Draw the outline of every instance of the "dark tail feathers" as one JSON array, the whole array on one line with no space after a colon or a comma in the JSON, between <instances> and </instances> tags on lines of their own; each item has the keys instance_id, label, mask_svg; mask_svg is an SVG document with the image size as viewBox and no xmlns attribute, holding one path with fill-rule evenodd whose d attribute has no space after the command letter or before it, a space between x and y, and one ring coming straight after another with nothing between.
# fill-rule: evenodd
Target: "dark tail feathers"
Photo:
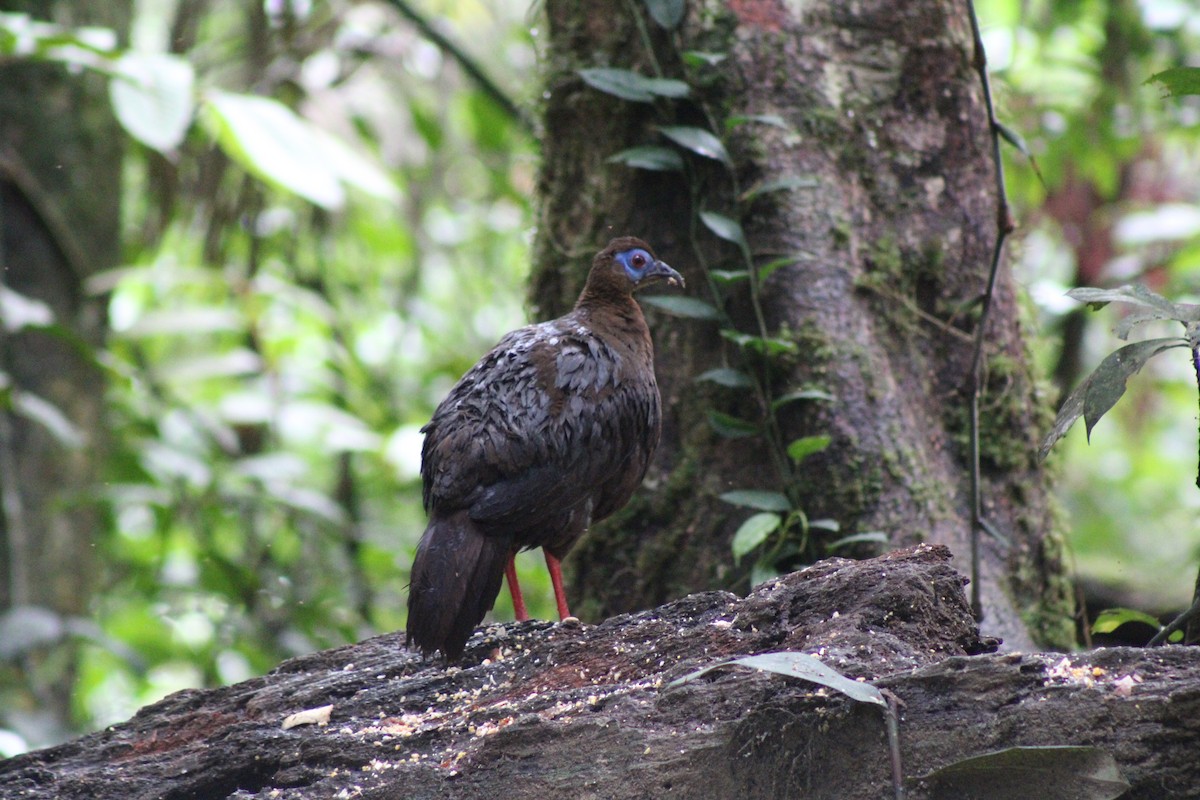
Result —
<instances>
[{"instance_id":1,"label":"dark tail feathers","mask_svg":"<svg viewBox=\"0 0 1200 800\"><path fill-rule=\"evenodd\" d=\"M407 643L427 655L440 651L452 662L459 658L473 630L493 606L500 589L505 566L512 547L508 537L485 535L470 518L465 510L446 517L432 516L418 546L412 569L408 604Z\"/></svg>"}]
</instances>

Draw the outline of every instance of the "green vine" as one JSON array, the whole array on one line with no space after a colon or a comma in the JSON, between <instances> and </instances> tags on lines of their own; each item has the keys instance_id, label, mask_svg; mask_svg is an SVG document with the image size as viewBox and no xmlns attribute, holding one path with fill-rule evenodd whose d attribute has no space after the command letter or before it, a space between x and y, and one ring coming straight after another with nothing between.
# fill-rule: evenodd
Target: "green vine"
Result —
<instances>
[{"instance_id":1,"label":"green vine","mask_svg":"<svg viewBox=\"0 0 1200 800\"><path fill-rule=\"evenodd\" d=\"M799 351L795 341L769 329L762 303L762 285L775 270L796 263L798 256L784 256L757 264L741 221L754 201L770 193L814 188L817 182L806 178L785 178L766 181L743 190L733 161L717 131L728 133L743 125L756 124L790 129L785 120L774 115L733 116L720 125L706 104L692 99L694 83L666 77L653 48L647 24L634 2L628 3L654 75L649 77L627 69L600 67L578 70L579 75L590 87L625 101L655 105L661 122L654 127L660 141L628 148L611 156L607 161L636 169L682 173L689 189L691 209L689 240L706 282L708 300L678 295L647 297L644 302L676 316L718 323L720 336L734 347L736 365L707 370L695 380L750 392L757 406L757 419L747 419L713 408L708 411L708 424L717 435L729 439L763 437L777 483L777 490L739 489L720 494L720 500L752 512L737 529L730 546L735 564L754 554L750 578L753 585L778 574L796 559L810 560L820 554L811 532L838 533L838 522L828 519L810 520L800 506L796 468L806 459L828 447L830 436L808 436L787 442L777 413L789 403L834 401L828 393L812 387L775 396L771 378ZM719 163L730 188L727 204L736 212L731 215L707 208L702 164ZM700 244L702 229L737 248L735 269L714 269ZM752 331L740 330L723 307L728 293L745 285L753 317ZM723 61L725 54L687 51L677 54L684 65L699 73ZM645 0L646 9L657 24L671 32L683 16L672 13L672 4ZM677 124L677 105L688 100L707 122L707 127ZM826 552L857 543L886 541L883 533L875 532L844 537L826 546Z\"/></svg>"}]
</instances>

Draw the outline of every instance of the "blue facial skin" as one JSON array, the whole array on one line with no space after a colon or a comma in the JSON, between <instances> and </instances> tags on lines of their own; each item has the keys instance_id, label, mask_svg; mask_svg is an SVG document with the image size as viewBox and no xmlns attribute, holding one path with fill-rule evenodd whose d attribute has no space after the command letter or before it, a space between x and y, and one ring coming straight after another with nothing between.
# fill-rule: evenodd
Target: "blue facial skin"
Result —
<instances>
[{"instance_id":1,"label":"blue facial skin","mask_svg":"<svg viewBox=\"0 0 1200 800\"><path fill-rule=\"evenodd\" d=\"M615 258L624 268L630 280L636 283L641 281L650 267L655 263L655 259L643 249L638 248L617 253Z\"/></svg>"}]
</instances>

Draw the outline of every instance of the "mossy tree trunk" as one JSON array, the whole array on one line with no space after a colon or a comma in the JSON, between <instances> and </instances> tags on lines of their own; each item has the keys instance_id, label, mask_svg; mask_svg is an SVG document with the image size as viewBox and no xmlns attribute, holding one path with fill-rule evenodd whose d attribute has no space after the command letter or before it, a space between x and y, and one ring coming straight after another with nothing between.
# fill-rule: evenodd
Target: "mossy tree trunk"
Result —
<instances>
[{"instance_id":1,"label":"mossy tree trunk","mask_svg":"<svg viewBox=\"0 0 1200 800\"><path fill-rule=\"evenodd\" d=\"M702 588L748 589L747 564L735 567L729 551L733 533L750 512L717 499L732 488L789 492L811 519L834 518L844 535L882 530L893 547L925 540L949 545L966 570L971 528L967 393L973 341L998 230L992 144L966 4L947 0L839 2L689 2L679 27L666 31L636 1L617 6L549 0L546 9L543 206L536 245L533 299L542 317L562 313L583 281L586 261L612 234L639 234L688 279L688 293L720 305L737 330L756 335L758 322L745 280L715 297L705 270L740 270L739 251L696 221L703 209L740 220L756 265L793 255L760 286L761 309L768 333L795 343L796 352L764 360L742 355L717 322L671 317L649 308L665 409L664 440L644 490L622 514L592 530L567 561L574 602L588 619L650 606ZM986 333L981 445L985 515L1006 541L987 540L983 547L984 629L1017 645L1069 643L1070 604L1042 470L1035 458L1044 402L1037 393L1021 331L1017 298L1006 272L1001 274ZM784 405L777 416L779 442L827 434L832 444L789 474L779 470L763 437L721 438L707 421L710 410L761 420L762 405L752 392L695 380L704 371L727 365L760 374L774 398L801 388L818 388L835 399ZM687 152L685 171L650 171L608 161L617 152L637 145L667 145L661 125L699 126L718 134L730 154L730 166ZM632 103L590 87L577 72L588 67L614 67L687 82L689 97ZM780 178L795 178L791 188L746 199L746 189ZM688 58L690 50L721 57Z\"/></svg>"},{"instance_id":2,"label":"mossy tree trunk","mask_svg":"<svg viewBox=\"0 0 1200 800\"><path fill-rule=\"evenodd\" d=\"M24 644L50 642L72 629L71 618L84 614L95 583L96 507L87 495L95 489L98 446L102 437L103 376L85 351L100 344L104 328L104 304L86 293L84 283L91 274L118 264L122 137L109 108L104 80L93 74L72 74L57 64L11 62L0 66L0 286L41 304L53 314L50 329L20 326L17 317L0 321L0 375L6 380L0 409L0 612L21 608L27 623L39 622L41 629L27 642L7 641L11 651L21 651L40 696L32 699L50 717L43 724L65 726L70 707L71 667L59 658L43 665L38 649L24 650ZM71 26L96 25L123 31L129 22L130 2L0 0L0 11L29 13L34 19ZM47 404L59 411L67 426L38 411Z\"/></svg>"}]
</instances>

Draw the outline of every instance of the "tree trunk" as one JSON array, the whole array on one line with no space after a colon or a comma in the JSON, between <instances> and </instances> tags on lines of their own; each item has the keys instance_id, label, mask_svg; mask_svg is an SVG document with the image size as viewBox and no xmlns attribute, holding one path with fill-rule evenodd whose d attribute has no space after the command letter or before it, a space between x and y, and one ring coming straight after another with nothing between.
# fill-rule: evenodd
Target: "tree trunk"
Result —
<instances>
[{"instance_id":1,"label":"tree trunk","mask_svg":"<svg viewBox=\"0 0 1200 800\"><path fill-rule=\"evenodd\" d=\"M688 279L689 293L720 306L730 323L675 318L650 310L665 411L664 439L644 492L610 522L595 526L566 563L574 604L588 619L655 605L698 588L747 588L747 568L733 566L729 542L748 512L717 500L732 488L783 491L811 518L835 518L840 536L882 530L893 547L923 541L948 544L965 570L972 527L967 403L973 342L998 230L992 143L966 3L943 0L785 3L766 0L689 3L681 26L668 33L633 3L601 13L595 4L549 0L547 13L545 134L533 299L544 317L562 313L585 278L585 260L614 234L639 234ZM1005 540L983 542L983 592L987 625L1017 646L1071 643L1070 598L1036 447L1044 414L1021 333L1014 287L1002 271L985 335L981 444L984 514ZM634 169L608 159L628 146L670 144L658 128L666 124L706 128L722 138L732 166L687 151L683 172ZM709 270L743 270L737 248L696 221L703 210L741 221L755 265L790 258L765 279L758 294L766 331L760 330L747 280L714 294ZM632 103L590 87L577 70L611 66L687 82L689 98ZM794 469L767 455L806 435L829 435L830 446ZM706 421L713 410L766 425L767 436L722 439ZM795 353L764 358L737 346L723 325L748 335L777 337L795 345ZM695 380L706 370L729 366L759 377L763 395ZM765 401L805 387L819 389L833 400L790 402L770 420ZM783 177L792 187L747 198L747 190ZM688 50L720 55L718 64L684 65ZM806 554L820 554L822 543L809 538Z\"/></svg>"},{"instance_id":2,"label":"tree trunk","mask_svg":"<svg viewBox=\"0 0 1200 800\"><path fill-rule=\"evenodd\" d=\"M0 66L0 283L3 289L40 302L54 314L50 329L16 328L17 318L4 319L0 327L0 377L7 377L9 393L0 413L0 611L18 609L41 628L31 640L44 644L70 629L69 618L85 613L96 575L95 538L99 525L95 504L86 498L96 485L103 402L103 377L86 351L101 344L104 327L104 303L87 296L83 283L92 273L117 265L122 138L108 107L105 80L93 74L70 74L60 64L10 63ZM35 19L72 26L99 25L123 31L129 22L129 2L18 2L3 0L0 9L30 13ZM25 666L44 679L37 687L41 709L52 712L61 736L69 715L71 675L58 667L42 676L35 652L27 652ZM62 413L70 428L38 412L46 402ZM9 639L10 652L24 645Z\"/></svg>"},{"instance_id":3,"label":"tree trunk","mask_svg":"<svg viewBox=\"0 0 1200 800\"><path fill-rule=\"evenodd\" d=\"M267 676L220 689L182 691L140 711L133 719L63 745L0 762L0 797L26 800L110 800L410 798L541 800L545 798L835 798L845 800L891 797L892 770L882 708L798 679L731 666L676 685L694 671L749 654L786 650L819 654L824 664L894 693L902 703L898 736L903 778L912 798L1116 797L1128 780L1128 799L1191 797L1200 779L1192 704L1200 694L1200 652L1196 648L1112 649L1077 655L990 653L996 642L980 637L946 548L924 546L865 561L832 560L765 584L743 600L723 591L692 595L657 609L582 627L536 621L490 626L472 638L461 668L446 669L402 650L402 635L394 634L285 662ZM1008 764L943 781L929 775L960 760L1016 746L1039 746L1037 769ZM1052 745L1095 748L1084 753L1089 764L1110 760L1111 771L1080 767L1078 751L1046 749Z\"/></svg>"}]
</instances>

